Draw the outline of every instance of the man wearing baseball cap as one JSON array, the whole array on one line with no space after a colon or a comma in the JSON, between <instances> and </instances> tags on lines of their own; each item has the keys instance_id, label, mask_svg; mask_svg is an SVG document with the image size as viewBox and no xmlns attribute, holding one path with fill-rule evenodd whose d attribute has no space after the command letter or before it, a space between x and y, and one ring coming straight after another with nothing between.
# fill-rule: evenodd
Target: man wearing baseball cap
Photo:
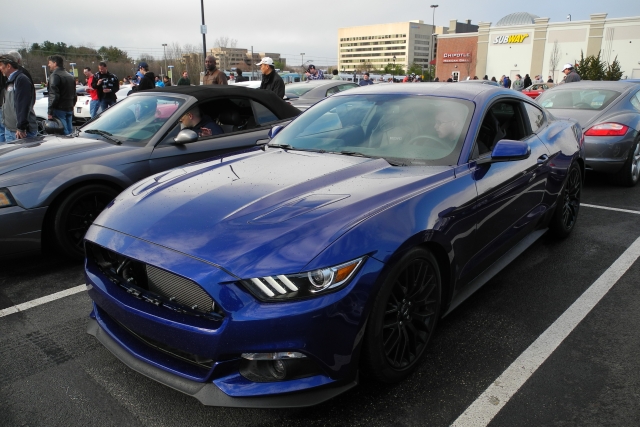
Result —
<instances>
[{"instance_id":1,"label":"man wearing baseball cap","mask_svg":"<svg viewBox=\"0 0 640 427\"><path fill-rule=\"evenodd\" d=\"M320 70L316 69L315 65L312 64L308 66L308 71L305 73L309 81L310 80L322 80L324 79L324 75L322 71L323 70Z\"/></svg>"},{"instance_id":2,"label":"man wearing baseball cap","mask_svg":"<svg viewBox=\"0 0 640 427\"><path fill-rule=\"evenodd\" d=\"M264 57L259 63L255 64L260 67L260 70L262 74L262 79L260 89L263 89L272 91L278 95L278 97L283 98L285 93L284 83L281 77L276 73L272 58L268 57Z\"/></svg>"},{"instance_id":3,"label":"man wearing baseball cap","mask_svg":"<svg viewBox=\"0 0 640 427\"><path fill-rule=\"evenodd\" d=\"M569 63L568 63L566 64L565 64L562 71L565 75L565 76L562 83L564 83L577 82L581 80L581 78L574 69L573 65Z\"/></svg>"},{"instance_id":4,"label":"man wearing baseball cap","mask_svg":"<svg viewBox=\"0 0 640 427\"><path fill-rule=\"evenodd\" d=\"M143 61L139 63L138 67L139 69L137 76L141 76L138 84L134 84L132 91L133 92L141 91L155 88L155 77L154 73L149 71L149 64Z\"/></svg>"}]
</instances>

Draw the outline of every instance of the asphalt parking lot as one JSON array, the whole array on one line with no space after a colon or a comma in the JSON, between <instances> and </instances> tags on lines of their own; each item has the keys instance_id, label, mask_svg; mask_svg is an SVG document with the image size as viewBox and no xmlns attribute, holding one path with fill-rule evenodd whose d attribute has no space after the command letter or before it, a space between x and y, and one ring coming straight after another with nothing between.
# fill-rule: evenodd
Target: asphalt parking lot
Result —
<instances>
[{"instance_id":1,"label":"asphalt parking lot","mask_svg":"<svg viewBox=\"0 0 640 427\"><path fill-rule=\"evenodd\" d=\"M640 350L640 269L635 242L640 236L640 188L611 187L596 176L587 175L578 225L569 239L559 242L543 237L461 306L442 320L423 364L415 374L394 387L362 381L358 387L328 402L312 408L285 410L260 410L204 407L197 401L143 377L123 365L85 331L91 302L84 291L11 314L0 315L0 426L44 425L49 426L140 426L448 426L458 420L458 425L525 426L635 426L640 418L640 374L637 369ZM84 284L82 266L48 254L29 258L0 263L0 311ZM595 284L608 281L613 285L567 336L541 358L541 350L531 356L528 350L577 301ZM505 371L514 372L523 384L507 397L490 390L509 388ZM538 357L538 369L525 368L525 363ZM621 261L628 260L628 269L619 267Z\"/></svg>"}]
</instances>

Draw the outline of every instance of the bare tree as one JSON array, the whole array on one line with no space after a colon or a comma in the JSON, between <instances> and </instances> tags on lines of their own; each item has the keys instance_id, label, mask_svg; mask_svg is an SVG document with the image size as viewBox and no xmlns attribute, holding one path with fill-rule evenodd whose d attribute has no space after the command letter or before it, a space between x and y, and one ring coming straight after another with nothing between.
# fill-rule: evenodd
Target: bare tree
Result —
<instances>
[{"instance_id":1,"label":"bare tree","mask_svg":"<svg viewBox=\"0 0 640 427\"><path fill-rule=\"evenodd\" d=\"M469 54L469 61L465 63L465 67L467 74L467 76L470 78L468 79L474 78L471 76L472 60L472 54Z\"/></svg>"},{"instance_id":2,"label":"bare tree","mask_svg":"<svg viewBox=\"0 0 640 427\"><path fill-rule=\"evenodd\" d=\"M549 65L555 83L556 79L556 75L555 73L559 63L561 56L561 51L558 45L558 40L556 40L555 39L553 48L551 52Z\"/></svg>"}]
</instances>

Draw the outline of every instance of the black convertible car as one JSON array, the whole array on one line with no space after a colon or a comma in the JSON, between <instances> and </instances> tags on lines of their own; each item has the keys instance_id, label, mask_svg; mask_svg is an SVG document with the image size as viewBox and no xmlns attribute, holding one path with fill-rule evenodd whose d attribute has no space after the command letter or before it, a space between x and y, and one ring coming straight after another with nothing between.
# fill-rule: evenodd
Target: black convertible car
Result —
<instances>
[{"instance_id":1,"label":"black convertible car","mask_svg":"<svg viewBox=\"0 0 640 427\"><path fill-rule=\"evenodd\" d=\"M239 87L174 86L168 88L146 91L128 97L79 129L73 137L44 136L0 145L0 258L41 249L43 243L53 244L66 255L77 258L83 255L83 237L90 224L118 193L135 182L150 175L191 162L245 149L253 149L267 140L272 125L284 123L301 113L298 109L288 104L271 92ZM215 123L215 130L220 133L208 136L186 129L179 120L198 106L201 117Z\"/></svg>"}]
</instances>

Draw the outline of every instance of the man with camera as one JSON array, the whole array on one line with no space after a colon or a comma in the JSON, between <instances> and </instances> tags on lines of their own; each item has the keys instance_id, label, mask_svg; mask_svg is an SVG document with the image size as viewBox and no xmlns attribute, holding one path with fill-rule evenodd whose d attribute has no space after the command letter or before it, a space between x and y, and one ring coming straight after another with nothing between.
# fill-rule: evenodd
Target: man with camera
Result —
<instances>
[{"instance_id":1,"label":"man with camera","mask_svg":"<svg viewBox=\"0 0 640 427\"><path fill-rule=\"evenodd\" d=\"M322 71L323 70L317 70L315 66L316 65L310 64L307 71L305 74L306 75L308 80L322 80L324 79L324 75Z\"/></svg>"}]
</instances>

